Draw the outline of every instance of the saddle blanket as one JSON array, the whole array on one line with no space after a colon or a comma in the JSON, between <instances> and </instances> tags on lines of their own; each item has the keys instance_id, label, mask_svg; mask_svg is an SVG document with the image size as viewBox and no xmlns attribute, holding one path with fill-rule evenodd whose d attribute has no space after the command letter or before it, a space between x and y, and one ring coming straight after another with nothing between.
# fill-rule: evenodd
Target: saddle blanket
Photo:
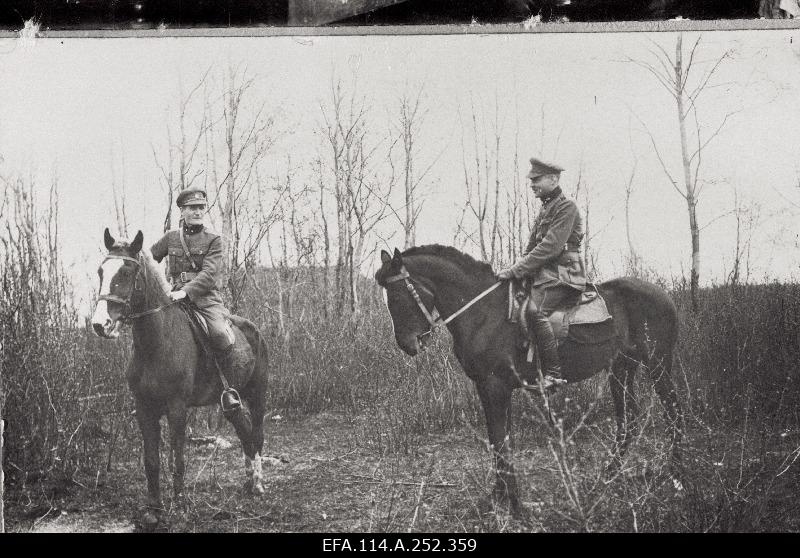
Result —
<instances>
[{"instance_id":1,"label":"saddle blanket","mask_svg":"<svg viewBox=\"0 0 800 558\"><path fill-rule=\"evenodd\" d=\"M578 304L565 310L558 310L552 313L549 318L555 337L559 342L568 337L575 342L583 344L591 344L604 342L614 335L613 319L607 308L605 301L596 291L588 291L583 293Z\"/></svg>"},{"instance_id":2,"label":"saddle blanket","mask_svg":"<svg viewBox=\"0 0 800 558\"><path fill-rule=\"evenodd\" d=\"M573 344L584 345L597 345L607 342L616 335L615 324L604 300L592 284L587 284L588 289L595 289L583 292L577 303L567 308L555 311L549 316L552 329L560 347L568 341ZM513 322L520 322L520 331L522 347L527 347L527 362L533 362L535 347L530 342L526 311L529 299L525 291L513 292L510 285L509 292L509 320Z\"/></svg>"}]
</instances>

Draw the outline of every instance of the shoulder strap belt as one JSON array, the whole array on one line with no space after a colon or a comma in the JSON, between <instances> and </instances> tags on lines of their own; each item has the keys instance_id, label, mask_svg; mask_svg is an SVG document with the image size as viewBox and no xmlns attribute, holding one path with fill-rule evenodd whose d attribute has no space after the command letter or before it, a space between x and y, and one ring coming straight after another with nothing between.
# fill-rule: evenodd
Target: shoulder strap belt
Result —
<instances>
[{"instance_id":1,"label":"shoulder strap belt","mask_svg":"<svg viewBox=\"0 0 800 558\"><path fill-rule=\"evenodd\" d=\"M181 225L179 228L179 236L181 244L185 254L185 256L188 260L193 270L199 271L191 256L186 242L184 236L183 226Z\"/></svg>"}]
</instances>

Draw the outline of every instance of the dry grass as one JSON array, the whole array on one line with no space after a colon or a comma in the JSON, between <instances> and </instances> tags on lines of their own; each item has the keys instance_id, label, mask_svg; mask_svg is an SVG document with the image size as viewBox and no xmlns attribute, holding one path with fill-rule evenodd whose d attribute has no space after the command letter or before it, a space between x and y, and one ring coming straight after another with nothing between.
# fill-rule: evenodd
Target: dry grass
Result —
<instances>
[{"instance_id":1,"label":"dry grass","mask_svg":"<svg viewBox=\"0 0 800 558\"><path fill-rule=\"evenodd\" d=\"M235 443L231 450L192 448L187 477L188 507L171 511L169 529L183 531L651 531L798 531L798 488L800 484L800 287L793 284L704 289L700 313L689 313L687 293L677 284L672 291L680 307L682 328L674 375L687 416L684 489L678 492L664 469L667 459L662 411L646 379L636 384L644 425L620 474L607 483L602 474L613 439L612 409L604 377L567 388L553 403L561 420L552 427L544 418L540 402L520 393L514 399L515 462L529 521L520 522L486 504L493 478L482 413L473 387L455 362L447 335L441 333L424 356L411 360L397 349L378 287L366 279L361 285L362 313L341 317L326 297L318 269L296 282L291 308L271 288L268 274L253 278L244 313L268 334L272 368L268 406L272 436L266 453L287 455L290 463L266 469L267 496L257 501L242 496L243 470L237 442L226 424L219 431ZM145 490L138 439L122 371L129 356L129 336L112 343L96 340L70 303L70 286L58 260L55 235L40 223L52 222L52 214L39 215L22 201L13 212L0 241L3 288L0 307L3 412L6 418L7 525L25 531L65 510L72 515L100 513L123 523L133 516ZM195 433L206 429L200 413L191 423ZM164 457L165 485L170 465Z\"/></svg>"}]
</instances>

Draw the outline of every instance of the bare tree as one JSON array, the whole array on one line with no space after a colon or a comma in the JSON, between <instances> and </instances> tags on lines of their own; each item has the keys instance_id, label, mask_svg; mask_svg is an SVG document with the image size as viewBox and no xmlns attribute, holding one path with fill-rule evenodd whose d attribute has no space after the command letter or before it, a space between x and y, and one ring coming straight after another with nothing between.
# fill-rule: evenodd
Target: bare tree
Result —
<instances>
[{"instance_id":1,"label":"bare tree","mask_svg":"<svg viewBox=\"0 0 800 558\"><path fill-rule=\"evenodd\" d=\"M256 78L249 77L246 69L228 67L223 94L222 121L224 125L224 175L216 190L216 201L222 220L222 237L228 283L234 303L238 300L246 276L237 276L240 267L244 262L240 253L244 235L248 236L249 253L255 252L264 237L270 220L276 217L273 211L267 214L267 220L248 219L247 204L259 173L259 167L274 143L273 131L274 119L266 113L266 102L256 102L250 107L250 93Z\"/></svg>"},{"instance_id":2,"label":"bare tree","mask_svg":"<svg viewBox=\"0 0 800 558\"><path fill-rule=\"evenodd\" d=\"M481 110L480 121L474 104L471 100L471 126L472 144L470 153L466 145L463 120L461 141L462 151L462 161L466 199L463 213L457 225L455 240L462 236L462 244L471 243L479 249L481 259L494 264L498 257L502 244L499 223L501 213L500 202L500 165L503 122L500 116L499 100L495 96L494 118L490 127L487 123L485 114ZM474 229L465 226L465 218L468 213L474 220ZM474 165L467 163L467 155L474 157ZM461 122L461 112L459 108L459 119Z\"/></svg>"},{"instance_id":3,"label":"bare tree","mask_svg":"<svg viewBox=\"0 0 800 558\"><path fill-rule=\"evenodd\" d=\"M166 162L159 157L155 147L151 145L151 149L156 165L161 173L161 178L166 189L167 197L167 208L163 228L165 232L172 227L173 202L176 193L193 185L195 179L203 173L203 168L196 168L195 160L201 140L205 136L210 124L207 118L207 113L203 110L200 122L190 137L187 127L190 123L193 101L197 93L207 85L208 70L204 75L187 94L183 94L183 83L179 78L179 96L178 107L177 140L173 139L175 134L172 124L168 121L166 127L167 135Z\"/></svg>"},{"instance_id":4,"label":"bare tree","mask_svg":"<svg viewBox=\"0 0 800 558\"><path fill-rule=\"evenodd\" d=\"M727 112L712 132L704 135L698 116L697 103L699 97L709 86L710 81L725 60L731 57L732 51L728 50L722 54L700 78L690 87L689 80L695 67L695 59L702 37L698 37L688 54L688 60L684 60L683 35L679 33L676 42L674 59L659 44L653 43L658 52L650 51L656 61L628 59L646 70L669 92L675 102L681 152L681 162L682 180L675 178L653 135L643 121L639 119L646 129L655 153L667 178L677 192L686 202L688 211L691 242L692 263L690 284L693 310L697 310L699 306L698 294L701 258L700 253L700 229L697 218L697 207L703 187L703 182L699 180L704 149L718 136L730 117L738 111ZM687 121L692 118L695 130L692 138L687 129Z\"/></svg>"},{"instance_id":5,"label":"bare tree","mask_svg":"<svg viewBox=\"0 0 800 558\"><path fill-rule=\"evenodd\" d=\"M736 231L734 255L731 270L728 277L729 284L736 286L741 281L742 265L744 259L744 283L749 282L750 274L750 258L753 235L761 221L761 203L753 202L746 204L741 200L738 187L734 187L734 208L733 213L736 223Z\"/></svg>"},{"instance_id":6,"label":"bare tree","mask_svg":"<svg viewBox=\"0 0 800 558\"><path fill-rule=\"evenodd\" d=\"M628 246L628 270L633 271L638 269L640 263L638 254L634 245L631 233L631 206L633 191L635 187L635 178L638 165L638 160L633 145L632 132L632 128L629 120L629 143L633 159L633 163L628 181L625 187L625 224L626 238Z\"/></svg>"},{"instance_id":7,"label":"bare tree","mask_svg":"<svg viewBox=\"0 0 800 558\"><path fill-rule=\"evenodd\" d=\"M402 151L401 167L404 190L404 213L402 217L396 214L404 230L404 248L408 249L416 244L416 224L424 203L421 197L420 187L423 181L441 154L437 155L421 171L417 171L416 163L419 157L417 145L418 135L424 123L428 110L422 106L424 88L420 85L413 93L406 89L399 99L398 116L396 125ZM394 163L390 150L389 161L394 177Z\"/></svg>"},{"instance_id":8,"label":"bare tree","mask_svg":"<svg viewBox=\"0 0 800 558\"><path fill-rule=\"evenodd\" d=\"M124 237L129 239L126 206L125 167L124 149L122 150L120 192L117 191L117 183L113 149L111 155L112 162L111 169L112 175L111 182L118 232Z\"/></svg>"},{"instance_id":9,"label":"bare tree","mask_svg":"<svg viewBox=\"0 0 800 558\"><path fill-rule=\"evenodd\" d=\"M337 311L341 310L346 301L352 313L359 308L356 283L364 259L365 242L367 237L389 212L389 199L395 176L383 181L377 170L380 159L377 151L385 144L384 139L372 139L367 126L368 106L367 99L357 94L357 75L353 74L351 89L345 90L340 79L331 78L331 106L320 105L324 123L322 127L330 154L330 165L333 175L333 195L335 199L338 229L337 236L337 261L335 270Z\"/></svg>"}]
</instances>

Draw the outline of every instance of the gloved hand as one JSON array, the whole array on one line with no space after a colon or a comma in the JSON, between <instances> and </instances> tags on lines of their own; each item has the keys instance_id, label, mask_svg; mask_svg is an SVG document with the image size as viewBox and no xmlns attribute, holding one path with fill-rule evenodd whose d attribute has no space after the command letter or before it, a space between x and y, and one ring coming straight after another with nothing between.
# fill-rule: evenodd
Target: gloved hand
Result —
<instances>
[{"instance_id":1,"label":"gloved hand","mask_svg":"<svg viewBox=\"0 0 800 558\"><path fill-rule=\"evenodd\" d=\"M172 301L175 302L180 300L186 298L187 295L185 291L181 290L176 290L178 291L173 291L169 293L169 296Z\"/></svg>"},{"instance_id":2,"label":"gloved hand","mask_svg":"<svg viewBox=\"0 0 800 558\"><path fill-rule=\"evenodd\" d=\"M511 268L505 268L496 273L496 277L500 280L513 279L514 277L513 272L512 274Z\"/></svg>"}]
</instances>

